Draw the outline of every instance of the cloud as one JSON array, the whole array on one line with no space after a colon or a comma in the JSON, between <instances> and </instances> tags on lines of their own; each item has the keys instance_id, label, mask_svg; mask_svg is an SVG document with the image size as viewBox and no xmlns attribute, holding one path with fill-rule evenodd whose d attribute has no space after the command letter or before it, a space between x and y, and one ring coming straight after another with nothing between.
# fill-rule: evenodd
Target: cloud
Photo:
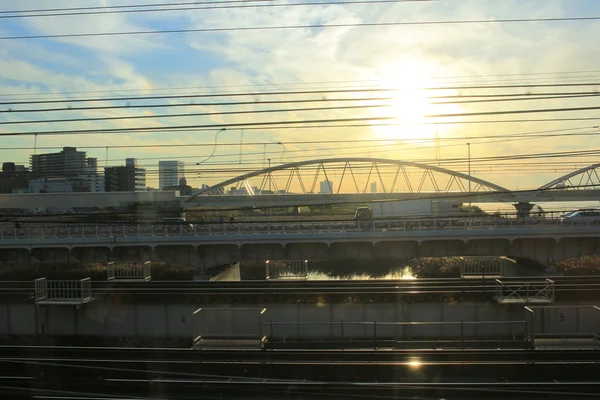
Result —
<instances>
[{"instance_id":1,"label":"cloud","mask_svg":"<svg viewBox=\"0 0 600 400\"><path fill-rule=\"evenodd\" d=\"M252 90L346 88L401 86L399 104L411 104L410 86L474 83L524 83L538 81L574 80L577 74L553 75L514 75L550 72L596 70L600 60L600 23L525 23L317 29L292 29L168 35L103 37L34 41L8 42L0 50L0 89L3 93L86 92L90 95L157 93L202 93ZM566 15L594 15L600 10L595 1L518 1L486 2L466 0L459 2L430 2L377 5L282 7L191 11L171 13L123 14L97 16L26 19L1 28L4 35L23 30L32 34L48 34L223 27L265 26L398 21L420 21L548 17ZM389 115L389 109L373 112L340 110L332 111L292 111L281 114L237 115L95 122L55 125L59 129L178 125L211 123L234 124L245 122ZM331 139L381 138L377 129L344 127L332 129L245 130L245 141L272 143ZM524 122L519 124L439 125L438 130L440 137L504 134L589 125L585 122ZM201 132L73 137L69 141L81 146L102 143L211 143L215 132ZM554 108L596 104L596 98L549 101L429 106L426 113L470 112L532 108ZM474 144L471 149L479 155L512 154L551 151L567 146L582 148L583 142L551 138L537 141L514 141ZM87 117L262 109L267 107L258 104L240 107L208 106L188 108L109 110L63 113L70 117ZM481 177L506 186L540 186L549 173L505 173L487 166L475 169ZM434 158L436 149L429 142L416 152L414 143L398 147L371 147L370 154L396 158ZM136 155L140 157L176 156L201 158L210 148L159 148L115 151L115 156ZM331 154L331 150L319 151L319 147L289 143L285 156L287 160ZM465 157L465 143L443 141L442 157ZM236 145L217 148L216 154L233 162L237 159ZM220 137L224 144L239 141L241 130L232 129ZM262 166L261 145L249 146L244 151L255 152L256 167ZM468 90L426 92L428 96L468 94ZM52 7L79 6L78 1L54 1ZM567 116L559 113L543 115L520 115L519 119ZM46 0L28 1L28 8L46 8ZM399 126L386 132L398 132L400 140L411 132ZM118 2L97 0L89 5L129 4L124 0ZM64 137L41 139L45 143L65 143ZM598 139L588 138L585 146L600 146ZM572 116L591 116L597 113L568 113ZM434 135L434 125L427 126L427 135ZM343 152L361 154L361 148ZM589 79L598 79L598 74L591 73ZM270 150L278 158L276 146ZM102 156L102 150L94 150L94 154ZM25 150L19 157L28 158ZM508 118L493 116L490 120Z\"/></svg>"}]
</instances>

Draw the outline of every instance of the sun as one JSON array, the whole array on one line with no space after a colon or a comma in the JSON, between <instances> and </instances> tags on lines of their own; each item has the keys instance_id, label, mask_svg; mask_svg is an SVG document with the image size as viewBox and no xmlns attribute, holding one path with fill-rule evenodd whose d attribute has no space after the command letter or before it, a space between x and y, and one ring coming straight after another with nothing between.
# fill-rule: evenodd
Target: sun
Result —
<instances>
[{"instance_id":1,"label":"sun","mask_svg":"<svg viewBox=\"0 0 600 400\"><path fill-rule=\"evenodd\" d=\"M393 120L381 121L388 126L377 126L377 121L372 128L375 138L380 139L411 141L429 141L436 136L436 125L428 123L426 116L434 113L434 107L429 101L426 87L430 86L430 81L416 63L398 63L398 64L382 68L374 77L382 88L391 89L388 107L374 108L372 112L377 117L393 117Z\"/></svg>"}]
</instances>

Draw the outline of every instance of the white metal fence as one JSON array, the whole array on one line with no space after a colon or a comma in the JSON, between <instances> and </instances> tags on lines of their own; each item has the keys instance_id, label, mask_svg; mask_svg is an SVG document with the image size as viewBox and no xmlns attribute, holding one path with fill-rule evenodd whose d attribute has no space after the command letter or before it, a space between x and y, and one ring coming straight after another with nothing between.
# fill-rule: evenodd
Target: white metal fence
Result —
<instances>
[{"instance_id":1,"label":"white metal fence","mask_svg":"<svg viewBox=\"0 0 600 400\"><path fill-rule=\"evenodd\" d=\"M500 258L481 258L483 259L476 258L469 260L467 260L461 257L461 277L466 278L491 278L504 277L504 261Z\"/></svg>"},{"instance_id":2,"label":"white metal fence","mask_svg":"<svg viewBox=\"0 0 600 400\"><path fill-rule=\"evenodd\" d=\"M79 280L46 280L46 278L39 278L34 281L35 291L35 302L38 304L82 304L92 300L91 279L86 278Z\"/></svg>"},{"instance_id":3,"label":"white metal fence","mask_svg":"<svg viewBox=\"0 0 600 400\"><path fill-rule=\"evenodd\" d=\"M308 260L267 260L265 263L265 275L267 280L274 280L278 279L293 280L295 279L306 280L308 276Z\"/></svg>"},{"instance_id":4,"label":"white metal fence","mask_svg":"<svg viewBox=\"0 0 600 400\"><path fill-rule=\"evenodd\" d=\"M151 281L151 264L150 260L145 262L109 262L107 268L107 281L124 282L147 282Z\"/></svg>"}]
</instances>

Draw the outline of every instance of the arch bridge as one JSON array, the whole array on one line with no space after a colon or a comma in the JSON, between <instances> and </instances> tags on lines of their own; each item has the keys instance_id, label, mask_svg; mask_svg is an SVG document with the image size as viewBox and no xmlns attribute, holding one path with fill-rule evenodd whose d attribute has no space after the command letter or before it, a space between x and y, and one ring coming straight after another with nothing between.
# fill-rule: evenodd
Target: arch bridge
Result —
<instances>
[{"instance_id":1,"label":"arch bridge","mask_svg":"<svg viewBox=\"0 0 600 400\"><path fill-rule=\"evenodd\" d=\"M225 205L260 205L277 204L282 206L336 203L355 203L368 201L414 199L427 197L457 199L464 202L491 201L515 201L511 191L494 183L463 173L437 166L407 161L377 158L355 157L357 158L329 158L282 164L237 176L200 191L189 197L185 202L199 205L214 204L214 197L218 196Z\"/></svg>"}]
</instances>

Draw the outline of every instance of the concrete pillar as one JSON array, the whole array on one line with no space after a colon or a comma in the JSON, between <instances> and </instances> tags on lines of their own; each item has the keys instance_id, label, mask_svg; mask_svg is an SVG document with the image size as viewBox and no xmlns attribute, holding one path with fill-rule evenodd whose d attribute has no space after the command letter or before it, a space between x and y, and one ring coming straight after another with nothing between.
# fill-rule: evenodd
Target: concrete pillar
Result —
<instances>
[{"instance_id":1,"label":"concrete pillar","mask_svg":"<svg viewBox=\"0 0 600 400\"><path fill-rule=\"evenodd\" d=\"M534 204L527 202L519 202L513 204L517 212L517 218L529 217L530 215L531 210L535 204Z\"/></svg>"}]
</instances>

